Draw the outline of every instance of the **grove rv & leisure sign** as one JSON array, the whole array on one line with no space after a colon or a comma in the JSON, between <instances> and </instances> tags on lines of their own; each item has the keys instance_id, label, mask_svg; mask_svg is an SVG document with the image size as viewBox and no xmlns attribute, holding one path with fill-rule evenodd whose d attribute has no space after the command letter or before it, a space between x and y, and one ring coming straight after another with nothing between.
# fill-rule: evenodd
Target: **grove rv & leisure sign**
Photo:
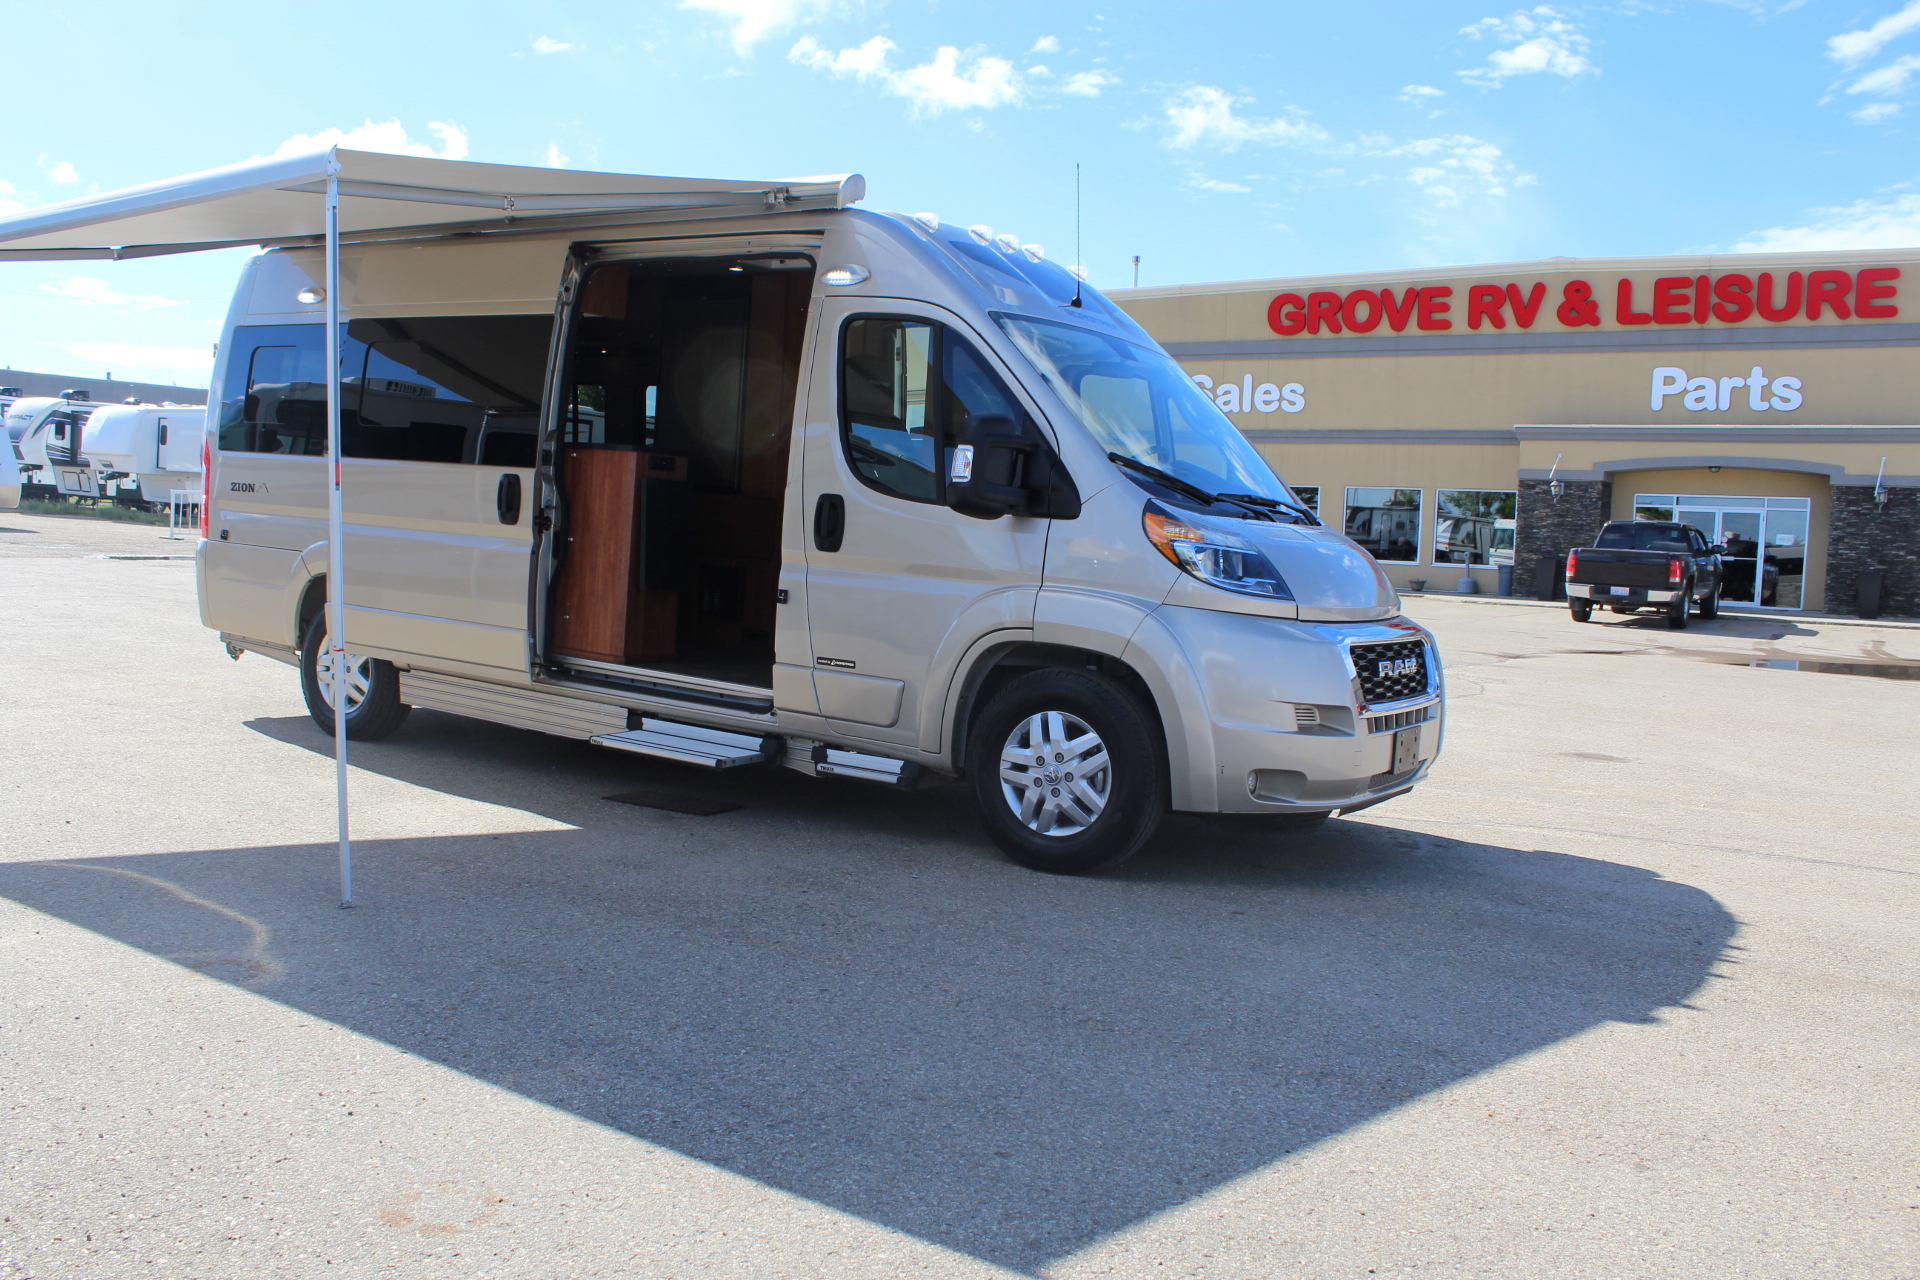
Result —
<instances>
[{"instance_id":1,"label":"grove rv & leisure sign","mask_svg":"<svg viewBox=\"0 0 1920 1280\"><path fill-rule=\"evenodd\" d=\"M1547 281L1492 281L1456 287L1444 284L1277 293L1267 305L1267 327L1280 336L1371 333L1383 327L1392 332L1453 330L1458 319L1470 330L1531 330L1538 324L1570 330L1603 325L1603 299L1610 301L1612 322L1620 326L1817 322L1823 319L1883 321L1898 319L1898 266L1874 266L1855 271L1828 269L1655 276L1642 293L1630 275L1599 284L1585 278L1566 279L1553 299Z\"/></svg>"}]
</instances>

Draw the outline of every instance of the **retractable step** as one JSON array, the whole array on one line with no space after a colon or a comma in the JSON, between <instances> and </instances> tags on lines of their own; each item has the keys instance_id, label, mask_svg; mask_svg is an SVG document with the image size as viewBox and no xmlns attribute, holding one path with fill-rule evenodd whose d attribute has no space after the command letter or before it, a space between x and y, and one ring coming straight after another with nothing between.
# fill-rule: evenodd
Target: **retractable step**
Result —
<instances>
[{"instance_id":1,"label":"retractable step","mask_svg":"<svg viewBox=\"0 0 1920 1280\"><path fill-rule=\"evenodd\" d=\"M787 767L815 776L834 776L878 783L909 791L918 785L925 771L919 764L886 757L828 747L823 743L788 738L784 757L780 762Z\"/></svg>"},{"instance_id":2,"label":"retractable step","mask_svg":"<svg viewBox=\"0 0 1920 1280\"><path fill-rule=\"evenodd\" d=\"M645 718L640 728L597 736L590 739L594 744L647 756L718 769L730 768L776 760L781 753L781 740L655 719Z\"/></svg>"}]
</instances>

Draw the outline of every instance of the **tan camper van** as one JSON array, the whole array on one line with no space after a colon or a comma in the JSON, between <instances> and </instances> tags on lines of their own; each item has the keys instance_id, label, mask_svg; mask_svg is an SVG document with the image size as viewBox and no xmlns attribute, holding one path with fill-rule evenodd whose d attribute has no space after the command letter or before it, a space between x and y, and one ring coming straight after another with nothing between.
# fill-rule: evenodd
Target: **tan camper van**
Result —
<instances>
[{"instance_id":1,"label":"tan camper van","mask_svg":"<svg viewBox=\"0 0 1920 1280\"><path fill-rule=\"evenodd\" d=\"M1129 318L1036 247L985 228L844 208L786 211L500 235L396 236L343 248L340 368L326 368L322 254L304 247L263 252L244 269L220 345L210 407L207 526L198 561L202 618L230 646L297 665L314 719L327 730L343 704L353 738L392 734L414 707L472 716L710 769L763 764L897 788L964 778L995 841L1018 862L1050 872L1090 872L1135 852L1168 810L1269 816L1277 827L1309 825L1405 793L1423 777L1441 745L1441 677L1435 649L1364 550L1306 509L1211 402ZM341 394L348 687L334 689L325 652L327 380Z\"/></svg>"}]
</instances>

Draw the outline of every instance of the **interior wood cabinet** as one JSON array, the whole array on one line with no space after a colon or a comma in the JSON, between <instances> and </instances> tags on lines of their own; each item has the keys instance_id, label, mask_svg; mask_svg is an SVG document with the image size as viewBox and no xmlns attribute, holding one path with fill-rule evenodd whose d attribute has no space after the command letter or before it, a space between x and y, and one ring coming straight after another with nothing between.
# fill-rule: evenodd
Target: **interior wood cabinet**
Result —
<instances>
[{"instance_id":1,"label":"interior wood cabinet","mask_svg":"<svg viewBox=\"0 0 1920 1280\"><path fill-rule=\"evenodd\" d=\"M674 544L684 533L685 459L625 447L576 444L562 449L561 479L566 501L565 561L557 578L553 605L555 654L622 665L673 658L677 651L679 593L673 577L679 550Z\"/></svg>"}]
</instances>

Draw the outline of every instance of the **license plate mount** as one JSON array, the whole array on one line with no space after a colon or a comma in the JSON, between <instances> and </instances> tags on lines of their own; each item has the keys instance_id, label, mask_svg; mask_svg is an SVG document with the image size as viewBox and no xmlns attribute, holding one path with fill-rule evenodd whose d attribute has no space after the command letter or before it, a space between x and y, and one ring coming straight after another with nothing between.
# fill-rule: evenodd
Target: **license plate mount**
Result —
<instances>
[{"instance_id":1,"label":"license plate mount","mask_svg":"<svg viewBox=\"0 0 1920 1280\"><path fill-rule=\"evenodd\" d=\"M1610 593L1615 596L1629 596L1633 588L1621 586L1615 586L1610 589Z\"/></svg>"},{"instance_id":2,"label":"license plate mount","mask_svg":"<svg viewBox=\"0 0 1920 1280\"><path fill-rule=\"evenodd\" d=\"M1417 725L1395 731L1393 741L1393 758L1390 772L1397 775L1413 771L1418 766L1421 726Z\"/></svg>"}]
</instances>

